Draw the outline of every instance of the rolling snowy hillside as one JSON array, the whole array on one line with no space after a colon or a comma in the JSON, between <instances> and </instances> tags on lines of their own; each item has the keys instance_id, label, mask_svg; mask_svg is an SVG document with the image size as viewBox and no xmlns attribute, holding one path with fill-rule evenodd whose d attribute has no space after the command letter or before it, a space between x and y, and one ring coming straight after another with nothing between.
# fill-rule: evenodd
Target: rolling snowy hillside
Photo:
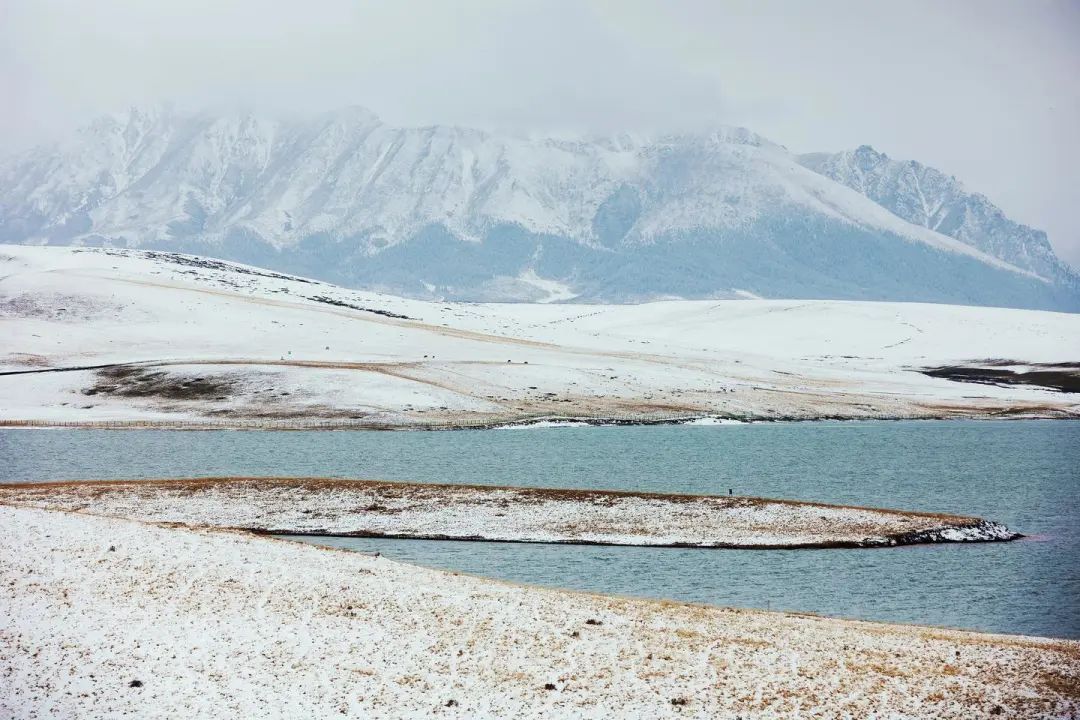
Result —
<instances>
[{"instance_id":1,"label":"rolling snowy hillside","mask_svg":"<svg viewBox=\"0 0 1080 720\"><path fill-rule=\"evenodd\" d=\"M467 304L423 301L353 290L255 268L171 253L107 249L47 248L0 245L0 424L130 422L180 427L208 424L244 427L407 427L452 426L560 419L600 421L942 417L1080 417L1080 315L1039 311L875 302L763 300L669 301L635 305Z\"/></svg>"},{"instance_id":2,"label":"rolling snowy hillside","mask_svg":"<svg viewBox=\"0 0 1080 720\"><path fill-rule=\"evenodd\" d=\"M1043 235L1000 221L989 239L980 224L926 221L832 173L833 164L812 162L743 129L720 128L708 133L650 137L621 136L580 140L525 139L451 127L392 128L364 109L351 108L302 121L273 120L250 115L183 114L163 107L99 119L66 144L31 151L0 164L0 242L101 245L177 250L236 260L353 286L430 299L628 301L669 297L718 298L750 294L768 297L905 300L1080 310L1080 286L1058 271Z\"/></svg>"}]
</instances>

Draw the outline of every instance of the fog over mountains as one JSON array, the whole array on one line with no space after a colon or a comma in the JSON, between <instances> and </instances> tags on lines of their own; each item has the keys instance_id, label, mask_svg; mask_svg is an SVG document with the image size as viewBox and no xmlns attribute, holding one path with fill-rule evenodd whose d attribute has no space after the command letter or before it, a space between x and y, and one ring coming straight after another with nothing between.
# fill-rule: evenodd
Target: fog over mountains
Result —
<instances>
[{"instance_id":1,"label":"fog over mountains","mask_svg":"<svg viewBox=\"0 0 1080 720\"><path fill-rule=\"evenodd\" d=\"M966 190L957 180L916 162L897 162L865 145L847 153L797 155L743 128L720 128L693 134L615 136L575 140L529 139L455 127L391 128L365 109L349 108L302 120L285 121L248 114L186 113L154 106L98 119L65 144L43 147L0 161L0 242L126 246L206 254L355 286L426 298L527 301L564 300L626 302L668 297L701 298L746 296L902 300L1080 310L1080 277L1055 256L1043 232L1011 221L984 196Z\"/></svg>"}]
</instances>

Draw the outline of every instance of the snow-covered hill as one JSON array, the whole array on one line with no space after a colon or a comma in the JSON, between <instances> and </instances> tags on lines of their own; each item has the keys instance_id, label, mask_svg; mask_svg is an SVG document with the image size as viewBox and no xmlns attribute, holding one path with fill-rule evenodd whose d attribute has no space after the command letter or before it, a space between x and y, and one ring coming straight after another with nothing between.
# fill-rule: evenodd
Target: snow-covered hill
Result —
<instances>
[{"instance_id":1,"label":"snow-covered hill","mask_svg":"<svg viewBox=\"0 0 1080 720\"><path fill-rule=\"evenodd\" d=\"M872 302L764 300L668 301L637 305L467 304L423 301L348 289L250 267L170 253L106 249L0 246L0 422L131 422L172 425L385 427L488 424L548 418L638 420L711 419L1080 416L1079 396L1061 386L1080 382L1080 315L1025 310ZM968 383L947 379L958 365Z\"/></svg>"},{"instance_id":2,"label":"snow-covered hill","mask_svg":"<svg viewBox=\"0 0 1080 720\"><path fill-rule=\"evenodd\" d=\"M526 139L452 127L395 128L354 107L305 120L284 121L243 114L189 114L158 106L98 120L67 144L30 151L0 164L0 242L128 246L195 252L313 276L342 284L426 298L619 301L665 297L710 298L749 293L768 297L896 299L1080 310L1080 292L1031 258L1046 249L1019 235L1005 253L997 240L984 242L976 228L950 234L902 215L812 168L804 159L744 129L720 128L710 132L654 137L622 136L576 140Z\"/></svg>"}]
</instances>

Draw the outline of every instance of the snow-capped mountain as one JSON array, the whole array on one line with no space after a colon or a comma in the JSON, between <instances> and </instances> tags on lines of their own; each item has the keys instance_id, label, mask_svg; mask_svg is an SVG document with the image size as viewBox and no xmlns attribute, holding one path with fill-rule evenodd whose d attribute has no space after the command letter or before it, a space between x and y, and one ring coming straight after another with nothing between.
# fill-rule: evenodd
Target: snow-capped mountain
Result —
<instances>
[{"instance_id":1,"label":"snow-capped mountain","mask_svg":"<svg viewBox=\"0 0 1080 720\"><path fill-rule=\"evenodd\" d=\"M832 171L744 129L720 128L704 133L646 137L627 135L576 140L529 139L452 127L400 128L388 126L367 110L351 108L304 120L278 120L247 114L189 114L157 106L97 120L67 144L39 148L0 163L0 241L163 248L218 256L343 283L423 297L514 300L568 299L621 301L665 297L722 297L746 295L918 300L1054 308L1080 308L1080 286L1033 260L1048 249L1043 235L1010 235L1000 222L989 240L973 222L952 233L953 224L919 222L834 178Z\"/></svg>"},{"instance_id":2,"label":"snow-capped mountain","mask_svg":"<svg viewBox=\"0 0 1080 720\"><path fill-rule=\"evenodd\" d=\"M864 144L855 150L837 153L813 153L798 158L803 165L861 193L907 221L955 238L990 255L1049 278L1060 278L1071 273L1067 265L1057 258L1044 232L1013 221L983 195L970 192L954 177L914 161L896 160Z\"/></svg>"}]
</instances>

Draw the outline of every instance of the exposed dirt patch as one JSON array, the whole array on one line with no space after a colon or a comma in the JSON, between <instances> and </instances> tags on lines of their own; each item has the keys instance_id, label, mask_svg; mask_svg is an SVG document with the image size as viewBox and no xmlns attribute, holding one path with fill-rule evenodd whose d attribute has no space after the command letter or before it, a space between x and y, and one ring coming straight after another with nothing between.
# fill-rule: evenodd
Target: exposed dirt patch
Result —
<instances>
[{"instance_id":1,"label":"exposed dirt patch","mask_svg":"<svg viewBox=\"0 0 1080 720\"><path fill-rule=\"evenodd\" d=\"M204 413L206 417L216 420L225 420L236 419L239 425L247 420L256 423L263 421L285 422L290 421L302 421L315 419L324 422L354 422L363 427L371 426L377 430L379 426L377 415L363 409L333 407L325 404L304 404L295 406L285 405L278 407L251 405L237 408L226 407L209 410ZM303 429L303 425L298 425L295 429ZM278 400L281 398L270 398L270 400Z\"/></svg>"},{"instance_id":2,"label":"exposed dirt patch","mask_svg":"<svg viewBox=\"0 0 1080 720\"><path fill-rule=\"evenodd\" d=\"M1020 363L1004 360L993 360L976 366L952 365L924 368L920 372L925 375L961 382L1000 386L1028 385L1050 389L1066 393L1080 393L1080 363L1040 364ZM1035 368L1027 371L1016 371L1008 368L1007 365L1025 365Z\"/></svg>"},{"instance_id":3,"label":"exposed dirt patch","mask_svg":"<svg viewBox=\"0 0 1080 720\"><path fill-rule=\"evenodd\" d=\"M39 368L48 368L50 365L50 359L43 355L27 353L9 353L3 360L6 364L17 365Z\"/></svg>"},{"instance_id":4,"label":"exposed dirt patch","mask_svg":"<svg viewBox=\"0 0 1080 720\"><path fill-rule=\"evenodd\" d=\"M1058 418L1076 418L1076 412L1070 409L1048 404L1036 403L1012 403L1008 404L988 403L978 406L937 402L938 403L918 403L914 407L925 411L926 418L946 419L984 418L989 419Z\"/></svg>"},{"instance_id":5,"label":"exposed dirt patch","mask_svg":"<svg viewBox=\"0 0 1080 720\"><path fill-rule=\"evenodd\" d=\"M227 377L207 375L198 376L178 375L165 370L136 366L113 366L97 370L95 385L82 391L84 395L105 395L121 397L150 398L173 400L219 400L227 398L238 391L240 383L237 379Z\"/></svg>"}]
</instances>

